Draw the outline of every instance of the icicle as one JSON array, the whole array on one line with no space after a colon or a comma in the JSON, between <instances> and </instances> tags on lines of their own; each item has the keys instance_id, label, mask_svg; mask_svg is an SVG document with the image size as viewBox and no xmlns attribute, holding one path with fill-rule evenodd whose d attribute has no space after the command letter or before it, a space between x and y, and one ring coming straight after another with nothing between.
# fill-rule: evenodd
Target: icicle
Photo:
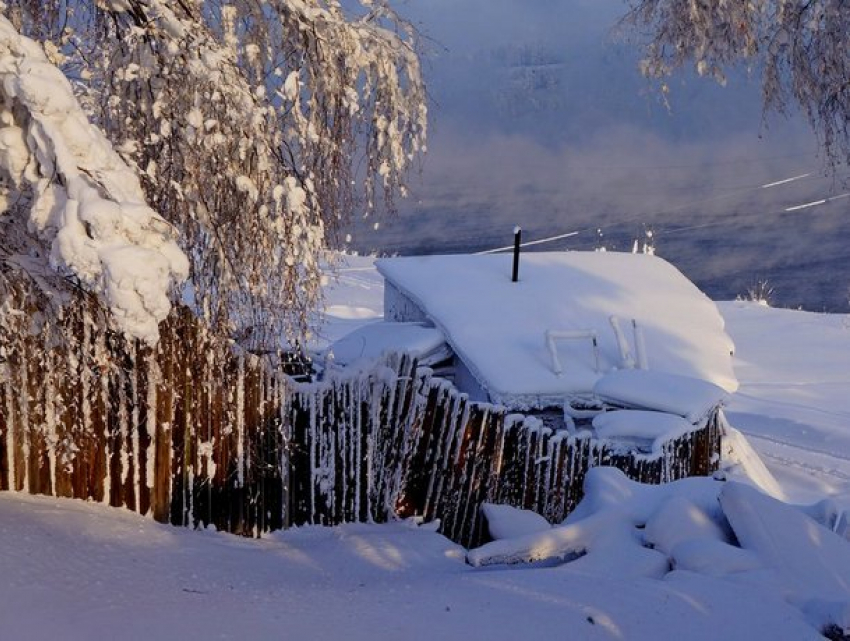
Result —
<instances>
[{"instance_id":1,"label":"icicle","mask_svg":"<svg viewBox=\"0 0 850 641\"><path fill-rule=\"evenodd\" d=\"M106 413L110 405L109 384L109 375L105 370L108 357L105 346L105 332L98 330L96 336L95 359L98 368L99 384L99 391L101 395L102 407ZM102 502L110 505L112 479L111 478L111 458L114 453L105 446L106 456L105 471L103 485ZM96 439L103 439L103 443L108 444L110 435L108 421L104 415L104 425L102 434L96 435Z\"/></svg>"},{"instance_id":2,"label":"icicle","mask_svg":"<svg viewBox=\"0 0 850 641\"><path fill-rule=\"evenodd\" d=\"M290 524L291 518L289 511L291 486L290 471L291 467L290 460L290 450L292 439L292 423L290 419L291 413L291 396L283 378L277 378L277 384L279 389L280 405L280 415L282 435L282 442L279 454L279 461L282 478L282 489L283 493L281 507L282 525L287 528Z\"/></svg>"},{"instance_id":3,"label":"icicle","mask_svg":"<svg viewBox=\"0 0 850 641\"><path fill-rule=\"evenodd\" d=\"M132 462L133 472L133 488L135 499L136 512L141 512L141 477L140 464L141 460L139 448L140 448L139 435L139 407L138 372L141 367L139 356L134 344L131 348L133 352L132 365L131 375L130 373L132 409L130 416L131 454L134 458Z\"/></svg>"},{"instance_id":4,"label":"icicle","mask_svg":"<svg viewBox=\"0 0 850 641\"><path fill-rule=\"evenodd\" d=\"M336 471L337 467L336 463L338 454L334 435L337 430L344 428L344 425L340 425L336 422L338 418L335 410L339 401L337 397L339 392L339 387L336 383L333 387L333 392L330 409L330 429L326 435L328 446L327 458L324 464L326 470L325 481L326 485L325 492L331 512L332 524L340 523L343 516L335 514L336 502L334 499L334 494L336 486Z\"/></svg>"},{"instance_id":5,"label":"icicle","mask_svg":"<svg viewBox=\"0 0 850 641\"><path fill-rule=\"evenodd\" d=\"M120 453L119 460L120 464L119 475L122 488L122 505L126 505L126 497L123 496L123 488L129 479L130 467L130 454L132 447L129 437L129 428L128 424L130 419L127 406L128 402L126 383L127 372L120 368L117 373L118 395L118 415L120 442ZM131 365L131 372L135 369L134 365Z\"/></svg>"},{"instance_id":6,"label":"icicle","mask_svg":"<svg viewBox=\"0 0 850 641\"><path fill-rule=\"evenodd\" d=\"M238 375L236 389L236 432L237 450L236 454L237 460L237 487L243 487L244 483L244 445L243 441L244 435L245 377L245 368L244 355L240 353L238 359Z\"/></svg>"},{"instance_id":7,"label":"icicle","mask_svg":"<svg viewBox=\"0 0 850 641\"><path fill-rule=\"evenodd\" d=\"M362 421L362 413L359 408L362 407L363 396L362 391L362 378L351 382L355 389L356 405L356 410L354 414L354 477L353 481L355 490L355 519L359 520L361 512L361 491L360 486L362 455L362 439L361 437L363 428Z\"/></svg>"},{"instance_id":8,"label":"icicle","mask_svg":"<svg viewBox=\"0 0 850 641\"><path fill-rule=\"evenodd\" d=\"M20 419L20 428L18 432L21 446L23 463L22 468L22 490L25 492L29 491L29 469L30 443L31 427L29 421L29 384L27 366L27 360L23 359L21 363L20 372L20 393L19 397Z\"/></svg>"},{"instance_id":9,"label":"icicle","mask_svg":"<svg viewBox=\"0 0 850 641\"><path fill-rule=\"evenodd\" d=\"M372 411L370 413L370 423L367 427L368 431L366 442L367 446L367 450L364 454L367 468L366 473L366 485L365 492L367 503L366 509L367 517L367 522L372 523L373 506L372 499L373 494L372 489L375 485L375 478L374 460L377 447L377 434L380 428L380 410L383 381L379 378L371 382L370 387L370 406Z\"/></svg>"},{"instance_id":10,"label":"icicle","mask_svg":"<svg viewBox=\"0 0 850 641\"><path fill-rule=\"evenodd\" d=\"M146 449L146 485L149 490L153 491L155 483L155 462L157 437L157 413L158 401L157 388L161 381L161 373L155 351L149 350L147 361L148 376L147 381L147 412L146 417L147 431L149 438L148 445Z\"/></svg>"},{"instance_id":11,"label":"icicle","mask_svg":"<svg viewBox=\"0 0 850 641\"><path fill-rule=\"evenodd\" d=\"M85 441L92 437L90 393L91 393L91 375L90 368L86 360L86 352L90 349L91 335L91 329L88 319L87 312L84 312L82 321L83 327L83 337L81 346L80 359L78 364L80 375L81 397L81 420L80 429L82 438L77 441L82 445ZM81 462L78 457L75 464L79 465ZM87 492L91 493L92 488L87 488ZM86 455L90 454L87 450Z\"/></svg>"},{"instance_id":12,"label":"icicle","mask_svg":"<svg viewBox=\"0 0 850 641\"><path fill-rule=\"evenodd\" d=\"M58 441L56 426L56 405L57 393L54 387L55 377L55 369L52 354L48 351L45 355L46 362L45 389L45 437L48 460L48 465L50 488L51 495L56 496L56 452Z\"/></svg>"},{"instance_id":13,"label":"icicle","mask_svg":"<svg viewBox=\"0 0 850 641\"><path fill-rule=\"evenodd\" d=\"M16 467L15 444L15 433L20 430L20 426L16 426L14 419L15 414L13 408L14 402L14 398L12 394L12 385L8 384L4 386L4 401L6 408L6 414L8 420L3 437L6 443L5 450L8 462L8 482L7 487L15 490Z\"/></svg>"}]
</instances>

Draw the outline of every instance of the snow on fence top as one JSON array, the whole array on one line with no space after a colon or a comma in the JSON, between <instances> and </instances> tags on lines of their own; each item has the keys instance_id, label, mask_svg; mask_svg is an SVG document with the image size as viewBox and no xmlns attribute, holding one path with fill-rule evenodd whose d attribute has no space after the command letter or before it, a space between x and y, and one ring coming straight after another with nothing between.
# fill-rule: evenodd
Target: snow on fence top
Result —
<instances>
[{"instance_id":1,"label":"snow on fence top","mask_svg":"<svg viewBox=\"0 0 850 641\"><path fill-rule=\"evenodd\" d=\"M561 404L565 395L590 393L599 377L613 370L640 364L655 371L703 379L733 393L738 386L731 364L732 341L724 330L724 322L712 301L670 264L656 256L610 252L561 252L523 254L519 283L511 282L511 255L460 255L390 258L377 261L377 268L388 282L387 292L398 291L396 300L387 299L387 317L396 320L419 320L416 315L428 317L444 333L450 345L486 392L490 400L520 410Z\"/></svg>"}]
</instances>

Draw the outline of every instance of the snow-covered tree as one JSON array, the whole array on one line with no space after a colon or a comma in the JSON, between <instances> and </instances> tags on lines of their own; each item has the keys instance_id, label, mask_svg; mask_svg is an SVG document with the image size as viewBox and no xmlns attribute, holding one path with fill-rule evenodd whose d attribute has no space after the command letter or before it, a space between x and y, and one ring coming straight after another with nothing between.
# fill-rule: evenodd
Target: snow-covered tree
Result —
<instances>
[{"instance_id":1,"label":"snow-covered tree","mask_svg":"<svg viewBox=\"0 0 850 641\"><path fill-rule=\"evenodd\" d=\"M321 253L356 208L369 212L381 205L392 208L394 197L405 192L404 176L424 144L426 132L425 95L412 31L383 1L361 0L359 13L353 15L334 0L10 0L6 12L18 30L42 42L45 54L71 78L78 97L124 159L138 169L148 201L176 230L191 267L189 295L197 309L218 329L239 338L250 348L275 348L281 335L295 342L307 331L308 313L319 302Z\"/></svg>"},{"instance_id":2,"label":"snow-covered tree","mask_svg":"<svg viewBox=\"0 0 850 641\"><path fill-rule=\"evenodd\" d=\"M18 34L7 18L0 17L0 218L0 326L28 314L13 305L12 295L28 288L17 282L24 273L45 298L63 293L64 277L71 277L102 298L123 332L153 343L158 337L158 323L170 313L169 286L185 278L189 264L174 240L174 229L146 204L136 173L117 155L99 130L89 123L64 75L48 61L40 45Z\"/></svg>"},{"instance_id":3,"label":"snow-covered tree","mask_svg":"<svg viewBox=\"0 0 850 641\"><path fill-rule=\"evenodd\" d=\"M840 0L630 0L631 9L624 22L640 30L646 38L646 57L642 64L645 75L660 78L687 64L694 64L698 73L725 82L724 70L737 63L743 63L761 75L764 107L782 112L795 103L803 109L823 145L829 160L833 163L850 160L850 3Z\"/></svg>"}]
</instances>

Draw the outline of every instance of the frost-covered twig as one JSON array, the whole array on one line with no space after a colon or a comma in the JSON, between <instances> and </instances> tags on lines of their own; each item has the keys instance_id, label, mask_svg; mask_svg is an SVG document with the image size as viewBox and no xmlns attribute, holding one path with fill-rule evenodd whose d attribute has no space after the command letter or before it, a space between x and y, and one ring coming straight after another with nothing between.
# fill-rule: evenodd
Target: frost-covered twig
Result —
<instances>
[{"instance_id":1,"label":"frost-covered twig","mask_svg":"<svg viewBox=\"0 0 850 641\"><path fill-rule=\"evenodd\" d=\"M716 2L698 2L687 0L635 0L624 22L645 32L647 49L642 68L647 76L659 78L669 75L674 70L693 62L698 73L725 82L725 70L739 62L761 72L764 107L784 112L790 103L797 103L805 112L823 144L829 160L834 164L850 160L850 41L850 6L845 0L731 0Z\"/></svg>"},{"instance_id":2,"label":"frost-covered twig","mask_svg":"<svg viewBox=\"0 0 850 641\"><path fill-rule=\"evenodd\" d=\"M217 327L253 349L275 349L283 335L295 346L306 334L309 314L320 302L321 255L341 227L360 207L365 212L377 207L379 193L390 210L396 195L405 193L404 176L425 145L427 110L413 31L382 0L363 1L361 15L352 15L335 0L232 0L224 2L145 0L9 0L10 11L25 28L39 36L57 59L78 72L77 90L124 158L138 166L146 194L154 207L177 228L191 264L191 298L197 311ZM58 17L67 5L76 11L72 33L63 28Z\"/></svg>"}]
</instances>

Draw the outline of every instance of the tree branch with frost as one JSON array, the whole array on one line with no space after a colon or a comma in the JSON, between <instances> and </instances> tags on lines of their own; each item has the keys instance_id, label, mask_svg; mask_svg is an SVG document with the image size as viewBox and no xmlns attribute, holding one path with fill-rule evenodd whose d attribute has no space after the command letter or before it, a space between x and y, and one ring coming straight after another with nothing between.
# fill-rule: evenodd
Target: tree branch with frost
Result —
<instances>
[{"instance_id":1,"label":"tree branch with frost","mask_svg":"<svg viewBox=\"0 0 850 641\"><path fill-rule=\"evenodd\" d=\"M249 348L275 348L284 334L294 345L307 333L309 312L320 304L320 259L340 228L360 207L369 212L382 202L392 211L395 196L406 193L404 178L416 156L425 150L427 110L413 31L383 3L364 0L360 17L347 15L336 0L213 0L173 3L162 0L46 0L34 8L32 0L10 0L22 23L49 38L63 30L40 23L34 13L68 4L78 11L71 45L55 44L86 80L76 87L122 155L139 167L145 192L156 209L180 230L180 240L191 262L191 286L198 310L220 330L240 338Z\"/></svg>"},{"instance_id":2,"label":"tree branch with frost","mask_svg":"<svg viewBox=\"0 0 850 641\"><path fill-rule=\"evenodd\" d=\"M169 287L186 277L188 263L174 240L175 230L146 204L136 173L123 162L100 131L89 123L64 75L48 61L41 46L18 33L5 17L0 15L0 173L5 201L25 195L27 206L13 208L22 215L3 228L4 237L25 226L48 249L50 265L58 272L70 274L105 301L121 331L152 343L158 339L158 323L170 313Z\"/></svg>"},{"instance_id":3,"label":"tree branch with frost","mask_svg":"<svg viewBox=\"0 0 850 641\"><path fill-rule=\"evenodd\" d=\"M679 68L693 64L700 75L708 75L724 83L726 69L737 63L744 63L761 74L764 110L786 111L791 104L798 104L806 114L832 164L850 160L850 27L850 4L843 0L727 0L720 2L701 0L630 0L631 9L622 23L641 32L646 49L641 71L649 77L663 78Z\"/></svg>"}]
</instances>

